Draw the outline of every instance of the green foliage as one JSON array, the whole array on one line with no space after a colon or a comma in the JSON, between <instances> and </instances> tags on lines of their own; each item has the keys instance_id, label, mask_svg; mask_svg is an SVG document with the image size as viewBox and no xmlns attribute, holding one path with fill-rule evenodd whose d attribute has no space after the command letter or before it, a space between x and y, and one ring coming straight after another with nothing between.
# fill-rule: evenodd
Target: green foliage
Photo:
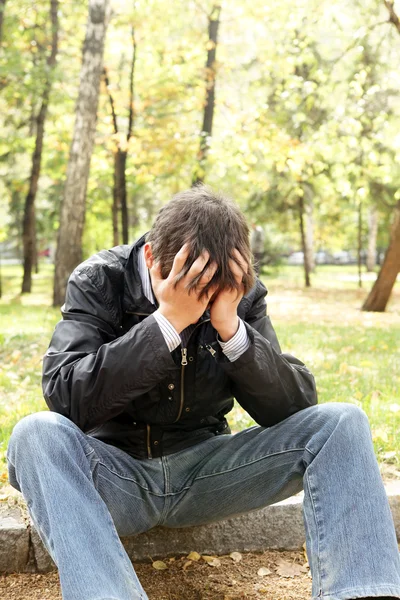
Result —
<instances>
[{"instance_id":1,"label":"green foliage","mask_svg":"<svg viewBox=\"0 0 400 600\"><path fill-rule=\"evenodd\" d=\"M342 0L333 3L301 0L272 7L258 0L248 6L236 0L223 7L217 54L216 112L206 167L206 181L236 198L251 218L285 232L286 244L299 249L298 198L314 206L316 246L333 250L356 247L357 206L361 200L367 213L370 203L379 206L379 246L387 246L390 212L399 189L399 78L400 40L389 22L383 5L371 0L355 9ZM117 145L128 150L127 181L131 237L150 225L156 211L175 192L190 185L197 154L204 99L204 69L207 47L207 16L213 4L151 1L132 5L115 0L108 32L105 59L118 122L118 134L114 133L109 98L103 82L95 146L92 158L87 198L88 210L84 239L84 256L112 244L111 210L113 182L113 152ZM40 104L49 34L47 1L7 0L5 13L4 38L0 54L0 122L3 134L0 144L0 209L9 239L19 246L23 206L34 139L32 120ZM83 3L60 4L60 48L50 102L36 212L39 250L55 243L73 124L87 6ZM136 50L133 136L126 142L129 108L129 83L132 51L131 28L135 30ZM363 235L366 242L367 228L364 223Z\"/></svg>"}]
</instances>

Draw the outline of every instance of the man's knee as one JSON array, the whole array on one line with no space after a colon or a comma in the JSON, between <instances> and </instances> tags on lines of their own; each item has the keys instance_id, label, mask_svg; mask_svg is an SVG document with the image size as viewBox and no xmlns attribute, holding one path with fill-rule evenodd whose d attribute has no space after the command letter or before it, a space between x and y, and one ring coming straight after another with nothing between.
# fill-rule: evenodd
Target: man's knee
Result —
<instances>
[{"instance_id":1,"label":"man's knee","mask_svg":"<svg viewBox=\"0 0 400 600\"><path fill-rule=\"evenodd\" d=\"M312 435L307 445L308 450L314 455L318 454L321 449L329 441L336 440L335 447L346 453L356 442L358 447L371 444L371 433L368 418L365 412L357 406L351 403L331 402L324 404L320 404L312 408L315 417L309 422L312 429Z\"/></svg>"},{"instance_id":2,"label":"man's knee","mask_svg":"<svg viewBox=\"0 0 400 600\"><path fill-rule=\"evenodd\" d=\"M329 403L318 405L319 408L323 416L326 420L331 420L336 421L342 425L358 427L360 426L365 427L365 426L369 427L368 417L363 409L352 403L340 402L329 402Z\"/></svg>"},{"instance_id":3,"label":"man's knee","mask_svg":"<svg viewBox=\"0 0 400 600\"><path fill-rule=\"evenodd\" d=\"M37 444L44 445L47 439L52 438L56 439L59 434L60 426L64 424L74 427L76 426L67 418L57 413L49 411L42 411L28 415L23 418L14 426L9 442L7 454L9 454L12 448L16 447L28 449Z\"/></svg>"}]
</instances>

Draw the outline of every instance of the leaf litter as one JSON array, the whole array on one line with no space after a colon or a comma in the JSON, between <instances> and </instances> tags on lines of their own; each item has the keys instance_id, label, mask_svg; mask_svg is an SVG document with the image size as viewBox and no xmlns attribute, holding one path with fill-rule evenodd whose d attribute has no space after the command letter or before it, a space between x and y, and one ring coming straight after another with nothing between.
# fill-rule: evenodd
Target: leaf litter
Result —
<instances>
[{"instance_id":1,"label":"leaf litter","mask_svg":"<svg viewBox=\"0 0 400 600\"><path fill-rule=\"evenodd\" d=\"M262 600L309 600L311 593L311 581L307 565L302 551L292 552L267 551L263 553L236 553L242 557L238 561L235 553L222 556L201 555L193 551L188 556L170 558L142 563L135 563L136 572L150 600ZM0 597L4 600L61 600L58 571L47 574L13 574L0 576ZM165 565L159 568L153 566L160 563Z\"/></svg>"}]
</instances>

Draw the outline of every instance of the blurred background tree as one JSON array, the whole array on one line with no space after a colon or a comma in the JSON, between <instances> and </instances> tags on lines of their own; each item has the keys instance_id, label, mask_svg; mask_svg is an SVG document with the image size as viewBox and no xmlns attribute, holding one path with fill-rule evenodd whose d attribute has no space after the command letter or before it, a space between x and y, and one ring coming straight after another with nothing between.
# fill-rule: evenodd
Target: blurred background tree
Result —
<instances>
[{"instance_id":1,"label":"blurred background tree","mask_svg":"<svg viewBox=\"0 0 400 600\"><path fill-rule=\"evenodd\" d=\"M239 0L221 4L211 0L168 3L157 0L139 0L128 4L119 0L99 1L60 4L46 0L3 0L0 6L0 198L4 235L2 251L25 264L22 291L30 292L30 275L40 254L55 259L54 305L62 304L68 274L84 257L114 244L129 243L148 229L157 210L176 192L202 180L236 198L250 220L265 228L268 252L278 261L290 255L303 265L305 287L312 284L315 261L358 259L360 284L362 271L378 269L387 250L382 270L363 308L384 311L400 267L399 230L400 172L400 111L398 67L400 56L399 6L390 0L372 0L356 3L301 0L274 5L255 0L249 5ZM85 32L88 23L102 33L92 50ZM87 71L87 57L93 61L92 84ZM91 86L93 94L88 96L84 86Z\"/></svg>"}]
</instances>

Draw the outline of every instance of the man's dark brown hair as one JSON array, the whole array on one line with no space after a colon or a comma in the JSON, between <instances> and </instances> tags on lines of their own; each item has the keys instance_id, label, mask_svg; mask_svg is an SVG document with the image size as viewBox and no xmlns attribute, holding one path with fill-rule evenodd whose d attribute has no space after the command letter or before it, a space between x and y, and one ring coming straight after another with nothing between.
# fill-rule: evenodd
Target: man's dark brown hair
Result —
<instances>
[{"instance_id":1,"label":"man's dark brown hair","mask_svg":"<svg viewBox=\"0 0 400 600\"><path fill-rule=\"evenodd\" d=\"M249 265L248 272L243 274L245 295L255 283L255 275L249 241L249 228L244 216L232 200L204 185L197 185L191 189L178 193L159 212L146 240L151 243L153 256L156 262L160 262L162 276L166 279L171 269L175 256L185 243L189 243L190 253L182 271L176 280L176 284L187 273L193 263L203 251L207 250L210 256L209 263L214 262L219 266L210 283L203 289L201 295L208 293L209 289L215 285L220 289L238 289L238 285L229 266L229 259L237 261L233 252L235 247ZM189 289L195 288L202 274L192 280Z\"/></svg>"}]
</instances>

